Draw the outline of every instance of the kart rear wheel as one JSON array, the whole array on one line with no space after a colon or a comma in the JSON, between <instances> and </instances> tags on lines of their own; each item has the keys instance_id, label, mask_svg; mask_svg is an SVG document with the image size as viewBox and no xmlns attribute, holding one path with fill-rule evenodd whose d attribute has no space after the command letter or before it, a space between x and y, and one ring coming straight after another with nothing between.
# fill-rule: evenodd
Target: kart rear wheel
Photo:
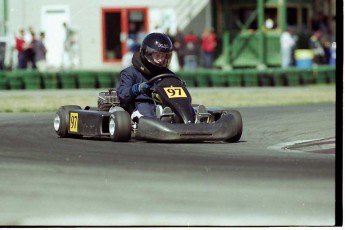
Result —
<instances>
[{"instance_id":1,"label":"kart rear wheel","mask_svg":"<svg viewBox=\"0 0 345 230\"><path fill-rule=\"evenodd\" d=\"M237 130L236 135L226 140L226 142L232 143L234 142L238 142L240 139L242 135L243 128L243 124L241 115L239 111L235 110L228 110L227 109L226 114L230 114L234 117L234 121L235 123L234 128Z\"/></svg>"},{"instance_id":2,"label":"kart rear wheel","mask_svg":"<svg viewBox=\"0 0 345 230\"><path fill-rule=\"evenodd\" d=\"M127 142L130 140L131 136L131 130L132 126L131 123L131 119L127 111L115 111L110 115L109 122L109 129L110 137L113 142Z\"/></svg>"},{"instance_id":3,"label":"kart rear wheel","mask_svg":"<svg viewBox=\"0 0 345 230\"><path fill-rule=\"evenodd\" d=\"M59 136L63 138L70 137L81 137L81 135L70 134L68 133L69 121L69 112L72 110L81 110L81 107L76 105L66 105L68 106L64 106L60 107L55 115L54 120L54 128L56 132Z\"/></svg>"}]
</instances>

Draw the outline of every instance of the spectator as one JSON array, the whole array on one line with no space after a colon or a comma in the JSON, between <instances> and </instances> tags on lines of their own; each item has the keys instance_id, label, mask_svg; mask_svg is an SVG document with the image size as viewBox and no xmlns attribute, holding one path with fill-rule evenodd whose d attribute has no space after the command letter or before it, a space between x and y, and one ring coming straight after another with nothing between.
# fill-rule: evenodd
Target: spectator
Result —
<instances>
[{"instance_id":1,"label":"spectator","mask_svg":"<svg viewBox=\"0 0 345 230\"><path fill-rule=\"evenodd\" d=\"M179 67L182 68L183 68L183 64L184 60L183 59L184 55L183 48L184 50L183 42L184 36L182 32L181 32L179 28L177 28L176 31L176 33L174 37L174 44L173 42L174 50L176 51L179 64Z\"/></svg>"},{"instance_id":2,"label":"spectator","mask_svg":"<svg viewBox=\"0 0 345 230\"><path fill-rule=\"evenodd\" d=\"M129 30L128 37L127 41L131 41L130 40L134 42L135 43L130 45L134 47L130 47L133 49L137 49L133 52L139 51L140 45L138 42L138 35L136 30L136 26L135 23L130 23L129 26Z\"/></svg>"},{"instance_id":3,"label":"spectator","mask_svg":"<svg viewBox=\"0 0 345 230\"><path fill-rule=\"evenodd\" d=\"M286 68L293 65L294 62L293 55L296 44L297 38L294 34L293 28L290 26L288 26L286 31L282 33L281 38L280 36L281 55L281 66L282 68Z\"/></svg>"},{"instance_id":4,"label":"spectator","mask_svg":"<svg viewBox=\"0 0 345 230\"><path fill-rule=\"evenodd\" d=\"M206 68L212 68L213 63L215 55L217 43L217 40L216 35L213 28L206 28L202 37L202 42L201 46L203 58L204 66Z\"/></svg>"},{"instance_id":5,"label":"spectator","mask_svg":"<svg viewBox=\"0 0 345 230\"><path fill-rule=\"evenodd\" d=\"M142 43L147 34L147 32L146 32L143 24L140 28L140 29L137 34L137 43L139 44L139 48Z\"/></svg>"},{"instance_id":6,"label":"spectator","mask_svg":"<svg viewBox=\"0 0 345 230\"><path fill-rule=\"evenodd\" d=\"M71 44L72 41L73 43L73 30L68 26L66 22L65 23L64 21L63 26L65 30L65 36L64 45L65 49L69 47Z\"/></svg>"},{"instance_id":7,"label":"spectator","mask_svg":"<svg viewBox=\"0 0 345 230\"><path fill-rule=\"evenodd\" d=\"M265 20L265 28L266 30L270 30L275 28L275 23L273 19L271 18L273 17L267 16Z\"/></svg>"},{"instance_id":8,"label":"spectator","mask_svg":"<svg viewBox=\"0 0 345 230\"><path fill-rule=\"evenodd\" d=\"M326 62L326 54L324 49L322 45L320 40L322 35L321 31L317 31L313 33L314 34L310 37L309 44L309 48L313 51L314 57L313 61L315 65L325 64Z\"/></svg>"},{"instance_id":9,"label":"spectator","mask_svg":"<svg viewBox=\"0 0 345 230\"><path fill-rule=\"evenodd\" d=\"M73 67L77 66L79 63L78 49L77 38L77 33L73 29L68 26L66 22L65 23L64 21L63 26L65 29L64 51L63 53L62 60L62 66Z\"/></svg>"},{"instance_id":10,"label":"spectator","mask_svg":"<svg viewBox=\"0 0 345 230\"><path fill-rule=\"evenodd\" d=\"M137 46L136 42L132 39L128 39L127 42L127 52L123 55L122 59L122 63L121 63L123 68L126 68L132 65L132 59L135 52L137 52Z\"/></svg>"},{"instance_id":11,"label":"spectator","mask_svg":"<svg viewBox=\"0 0 345 230\"><path fill-rule=\"evenodd\" d=\"M46 33L42 32L40 34L40 38L34 42L36 43L33 44L33 48L35 55L35 60L38 70L42 71L46 69L46 56L47 50L44 44L45 34Z\"/></svg>"},{"instance_id":12,"label":"spectator","mask_svg":"<svg viewBox=\"0 0 345 230\"><path fill-rule=\"evenodd\" d=\"M174 39L175 39L173 35L171 33L169 28L168 28L165 33L165 35L167 35L171 41L173 45L174 43Z\"/></svg>"},{"instance_id":13,"label":"spectator","mask_svg":"<svg viewBox=\"0 0 345 230\"><path fill-rule=\"evenodd\" d=\"M323 34L320 38L320 43L324 51L325 55L324 61L323 64L328 64L330 63L331 53L331 42L329 36L325 34Z\"/></svg>"},{"instance_id":14,"label":"spectator","mask_svg":"<svg viewBox=\"0 0 345 230\"><path fill-rule=\"evenodd\" d=\"M33 39L33 36L32 35L34 32L33 28L30 26L27 31L24 35L24 39L26 43L31 43Z\"/></svg>"},{"instance_id":15,"label":"spectator","mask_svg":"<svg viewBox=\"0 0 345 230\"><path fill-rule=\"evenodd\" d=\"M336 42L332 42L331 44L330 51L330 57L329 62L328 64L332 66L335 66L336 64Z\"/></svg>"},{"instance_id":16,"label":"spectator","mask_svg":"<svg viewBox=\"0 0 345 230\"><path fill-rule=\"evenodd\" d=\"M130 23L129 24L128 39L133 39L131 40L137 41L137 37L136 28L135 24L132 22Z\"/></svg>"},{"instance_id":17,"label":"spectator","mask_svg":"<svg viewBox=\"0 0 345 230\"><path fill-rule=\"evenodd\" d=\"M180 68L178 60L177 53L175 49L173 49L172 53L171 62L169 66L170 70L174 72L176 72L180 70ZM169 38L171 41L173 45L174 48L175 39L175 35L174 37L170 32L170 29L167 29L166 33L165 33Z\"/></svg>"},{"instance_id":18,"label":"spectator","mask_svg":"<svg viewBox=\"0 0 345 230\"><path fill-rule=\"evenodd\" d=\"M197 60L198 58L198 38L195 36L193 31L189 31L189 33L185 36L183 40L184 48L184 69L189 70L194 70L197 68L198 64Z\"/></svg>"},{"instance_id":19,"label":"spectator","mask_svg":"<svg viewBox=\"0 0 345 230\"><path fill-rule=\"evenodd\" d=\"M22 28L19 32L19 35L15 38L16 44L16 46L15 47L18 53L18 68L21 69L26 69L27 67L27 59L25 51L28 47L28 44L25 43L24 36L24 31Z\"/></svg>"},{"instance_id":20,"label":"spectator","mask_svg":"<svg viewBox=\"0 0 345 230\"><path fill-rule=\"evenodd\" d=\"M29 28L29 32L31 35L31 39L26 42L27 45L28 43L28 47L25 51L25 54L27 58L27 63L31 65L29 66L33 69L37 69L35 57L35 53L34 48L33 48L37 40L35 34L31 28Z\"/></svg>"},{"instance_id":21,"label":"spectator","mask_svg":"<svg viewBox=\"0 0 345 230\"><path fill-rule=\"evenodd\" d=\"M34 58L34 52L32 48L32 46L34 42L35 36L33 28L32 29L31 25L25 33L24 38L25 42L28 46L26 50L25 49L25 54L27 58L28 67L30 63L30 66L32 68L36 68L36 66Z\"/></svg>"}]
</instances>

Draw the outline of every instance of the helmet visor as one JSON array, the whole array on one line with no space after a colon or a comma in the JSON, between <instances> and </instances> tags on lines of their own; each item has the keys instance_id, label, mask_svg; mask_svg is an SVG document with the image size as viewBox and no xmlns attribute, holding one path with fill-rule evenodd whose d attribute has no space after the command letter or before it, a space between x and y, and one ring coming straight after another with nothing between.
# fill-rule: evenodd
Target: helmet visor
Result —
<instances>
[{"instance_id":1,"label":"helmet visor","mask_svg":"<svg viewBox=\"0 0 345 230\"><path fill-rule=\"evenodd\" d=\"M172 55L172 53L171 51L165 52L158 52L155 50L149 47L146 48L145 56L150 63L156 66L161 67L168 67L170 63Z\"/></svg>"}]
</instances>

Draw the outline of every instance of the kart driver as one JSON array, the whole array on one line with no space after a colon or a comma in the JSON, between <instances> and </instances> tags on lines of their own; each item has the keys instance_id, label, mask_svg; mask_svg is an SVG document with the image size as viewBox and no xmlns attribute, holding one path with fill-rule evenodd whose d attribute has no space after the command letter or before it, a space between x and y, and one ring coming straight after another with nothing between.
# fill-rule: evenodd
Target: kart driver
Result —
<instances>
[{"instance_id":1,"label":"kart driver","mask_svg":"<svg viewBox=\"0 0 345 230\"><path fill-rule=\"evenodd\" d=\"M146 116L155 117L155 105L151 95L151 86L145 83L153 77L165 73L174 73L168 69L172 56L173 46L170 39L167 35L160 33L151 33L146 36L143 41L140 50L133 55L132 62L132 66L130 66L121 71L120 75L119 84L117 88L117 92L121 106L131 114L132 121L136 117Z\"/></svg>"}]
</instances>

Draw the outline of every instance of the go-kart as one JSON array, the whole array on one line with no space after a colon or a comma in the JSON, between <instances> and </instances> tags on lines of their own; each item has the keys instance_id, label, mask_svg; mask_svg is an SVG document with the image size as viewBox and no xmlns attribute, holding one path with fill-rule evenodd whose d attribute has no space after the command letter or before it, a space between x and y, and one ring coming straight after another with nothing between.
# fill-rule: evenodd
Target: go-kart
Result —
<instances>
[{"instance_id":1,"label":"go-kart","mask_svg":"<svg viewBox=\"0 0 345 230\"><path fill-rule=\"evenodd\" d=\"M214 141L236 142L240 140L243 127L241 115L239 111L216 108L207 108L202 105L193 105L191 96L182 80L177 75L168 73L155 76L146 83L153 86L151 94L156 107L156 117L151 117L143 116L136 120L131 119L129 110L120 106L120 102L118 98L117 93L114 89L109 89L108 92L99 92L98 107L94 107L86 106L84 110L80 106L74 105L68 105L60 107L55 115L54 122L54 128L57 134L62 138L69 137L75 138L88 137L107 137L116 142L127 142L132 139L149 141L154 142L203 142ZM104 104L110 105L106 111L100 111L100 100Z\"/></svg>"}]
</instances>

